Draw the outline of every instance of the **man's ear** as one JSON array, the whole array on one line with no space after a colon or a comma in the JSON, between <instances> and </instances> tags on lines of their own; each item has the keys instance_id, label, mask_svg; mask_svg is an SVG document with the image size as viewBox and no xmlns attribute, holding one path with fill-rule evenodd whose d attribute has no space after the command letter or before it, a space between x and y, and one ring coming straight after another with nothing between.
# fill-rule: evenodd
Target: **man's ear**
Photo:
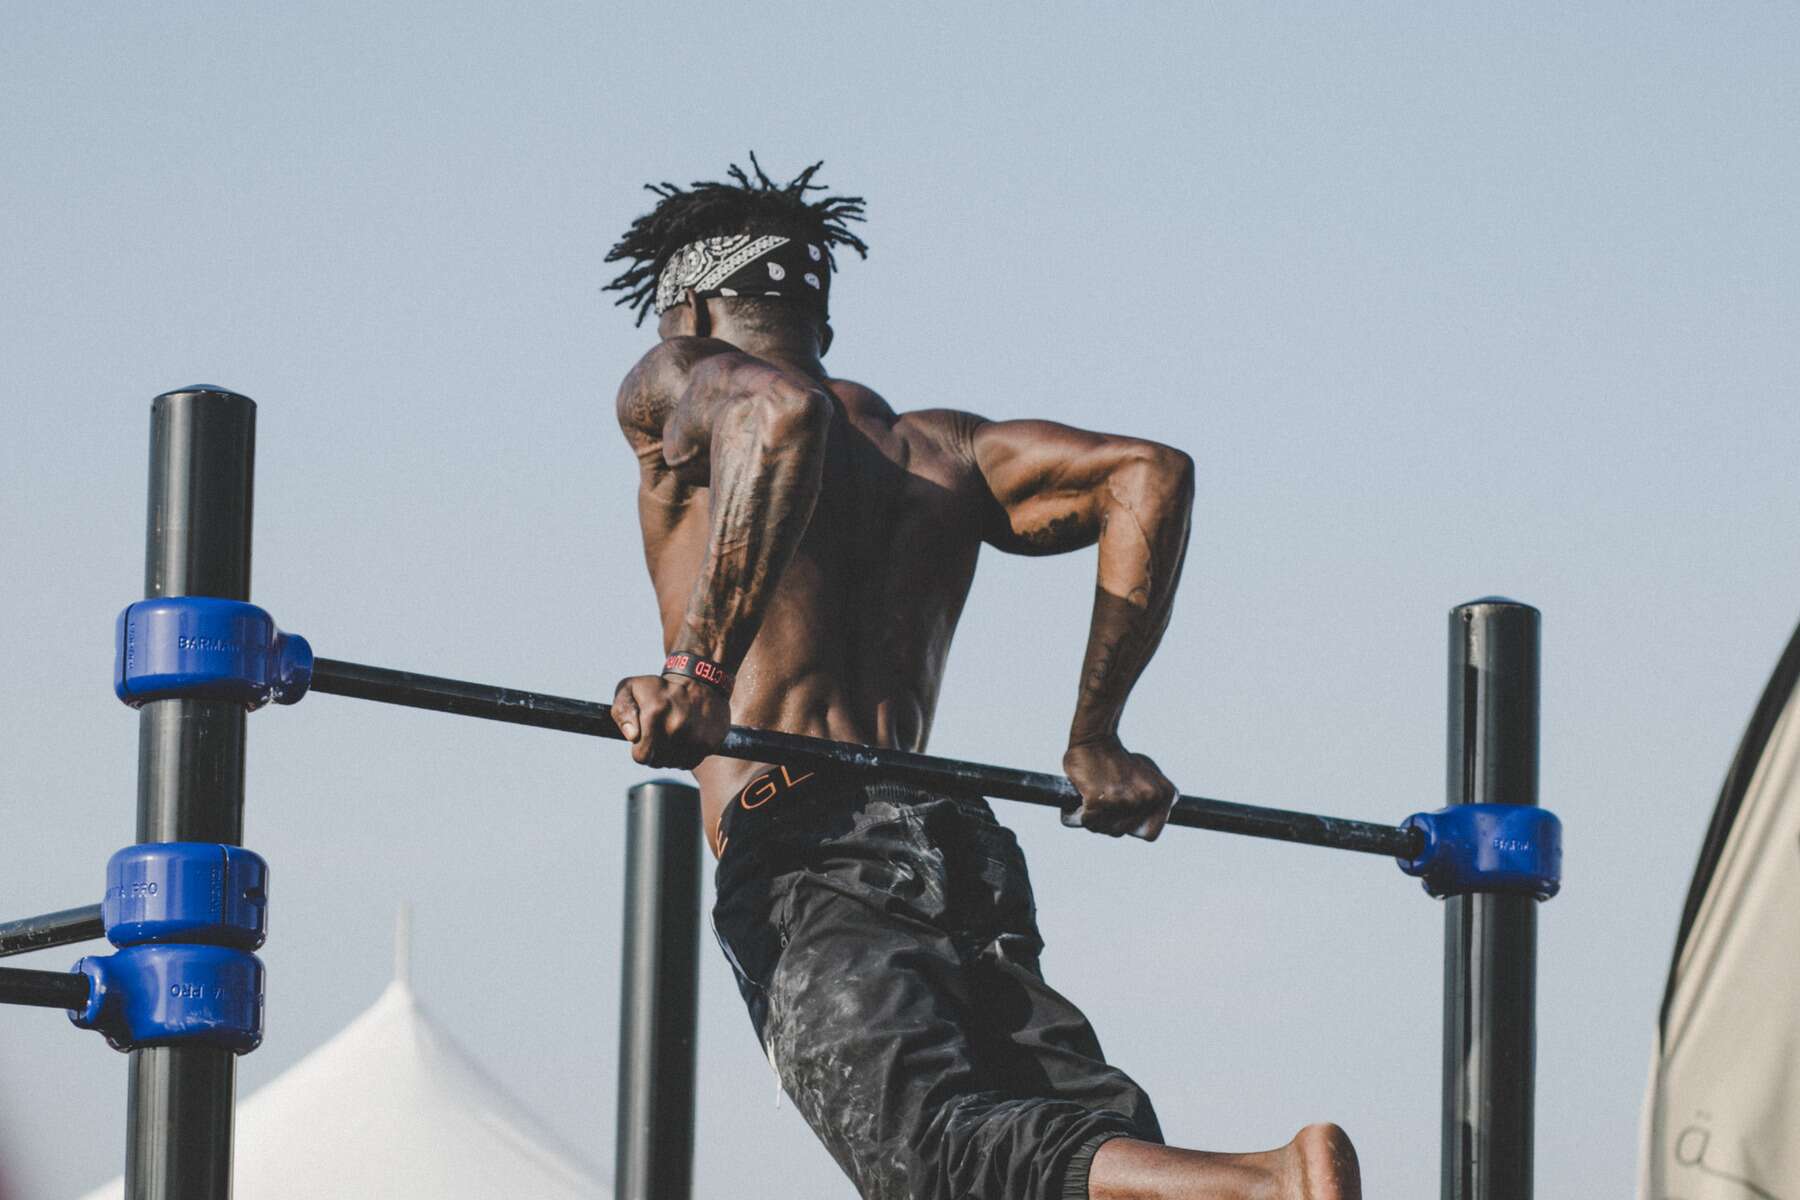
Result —
<instances>
[{"instance_id":1,"label":"man's ear","mask_svg":"<svg viewBox=\"0 0 1800 1200\"><path fill-rule=\"evenodd\" d=\"M822 322L819 343L819 353L822 358L828 352L834 337L834 332L829 322Z\"/></svg>"},{"instance_id":2,"label":"man's ear","mask_svg":"<svg viewBox=\"0 0 1800 1200\"><path fill-rule=\"evenodd\" d=\"M694 289L690 288L685 291L686 303L692 315L690 336L700 338L709 337L711 330L711 317L706 302L699 297Z\"/></svg>"}]
</instances>

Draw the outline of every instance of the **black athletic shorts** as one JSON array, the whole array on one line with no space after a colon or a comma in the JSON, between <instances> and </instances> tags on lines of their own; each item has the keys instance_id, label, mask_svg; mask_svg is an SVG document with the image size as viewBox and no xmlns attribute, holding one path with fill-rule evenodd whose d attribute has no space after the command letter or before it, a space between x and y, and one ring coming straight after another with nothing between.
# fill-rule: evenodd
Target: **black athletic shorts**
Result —
<instances>
[{"instance_id":1,"label":"black athletic shorts","mask_svg":"<svg viewBox=\"0 0 1800 1200\"><path fill-rule=\"evenodd\" d=\"M1086 1200L1088 1168L1099 1145L1116 1136L1162 1141L1150 1099L1129 1077L1106 1063L1096 1036L1077 1006L1044 983L1032 893L1022 853L983 800L942 796L893 784L850 784L778 768L748 785L724 812L714 924L766 1053L784 1089L866 1200Z\"/></svg>"}]
</instances>

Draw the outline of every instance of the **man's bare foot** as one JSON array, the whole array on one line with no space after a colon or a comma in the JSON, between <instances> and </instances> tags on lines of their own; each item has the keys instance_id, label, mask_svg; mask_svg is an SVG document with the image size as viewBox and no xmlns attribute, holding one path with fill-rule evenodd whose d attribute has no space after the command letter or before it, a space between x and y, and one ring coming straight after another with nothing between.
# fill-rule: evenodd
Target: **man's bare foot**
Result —
<instances>
[{"instance_id":1,"label":"man's bare foot","mask_svg":"<svg viewBox=\"0 0 1800 1200\"><path fill-rule=\"evenodd\" d=\"M1284 1149L1290 1156L1293 1167L1292 1182L1283 1194L1297 1200L1361 1200L1360 1171L1355 1149L1345 1132L1334 1124L1313 1124L1302 1129Z\"/></svg>"},{"instance_id":2,"label":"man's bare foot","mask_svg":"<svg viewBox=\"0 0 1800 1200\"><path fill-rule=\"evenodd\" d=\"M1272 1151L1244 1154L1193 1151L1122 1138L1106 1142L1095 1155L1089 1175L1089 1200L1272 1200L1362 1200L1357 1154L1345 1132L1333 1124L1314 1124L1303 1129L1286 1145Z\"/></svg>"}]
</instances>

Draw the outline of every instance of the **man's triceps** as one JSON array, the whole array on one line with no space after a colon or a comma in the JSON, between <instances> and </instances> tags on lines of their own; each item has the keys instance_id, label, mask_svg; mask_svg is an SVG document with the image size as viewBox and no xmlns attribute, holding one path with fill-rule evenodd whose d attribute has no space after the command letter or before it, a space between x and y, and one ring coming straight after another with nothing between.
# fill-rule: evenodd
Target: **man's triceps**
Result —
<instances>
[{"instance_id":1,"label":"man's triceps","mask_svg":"<svg viewBox=\"0 0 1800 1200\"><path fill-rule=\"evenodd\" d=\"M1067 553L1092 545L1099 536L1101 511L1097 500L1108 466L1107 446L1111 439L1048 421L1034 420L987 422L977 419L968 439L971 460L994 504L986 540L1005 552L1033 556Z\"/></svg>"}]
</instances>

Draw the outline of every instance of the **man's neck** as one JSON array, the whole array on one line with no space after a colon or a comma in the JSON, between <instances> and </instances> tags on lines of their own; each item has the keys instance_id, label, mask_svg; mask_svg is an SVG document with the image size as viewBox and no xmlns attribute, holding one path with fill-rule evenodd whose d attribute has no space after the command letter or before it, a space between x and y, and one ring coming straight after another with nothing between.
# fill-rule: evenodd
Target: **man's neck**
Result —
<instances>
[{"instance_id":1,"label":"man's neck","mask_svg":"<svg viewBox=\"0 0 1800 1200\"><path fill-rule=\"evenodd\" d=\"M825 379L827 375L816 349L816 342L810 338L784 338L737 328L721 323L712 330L712 336L729 343L749 354L785 366L815 379Z\"/></svg>"}]
</instances>

